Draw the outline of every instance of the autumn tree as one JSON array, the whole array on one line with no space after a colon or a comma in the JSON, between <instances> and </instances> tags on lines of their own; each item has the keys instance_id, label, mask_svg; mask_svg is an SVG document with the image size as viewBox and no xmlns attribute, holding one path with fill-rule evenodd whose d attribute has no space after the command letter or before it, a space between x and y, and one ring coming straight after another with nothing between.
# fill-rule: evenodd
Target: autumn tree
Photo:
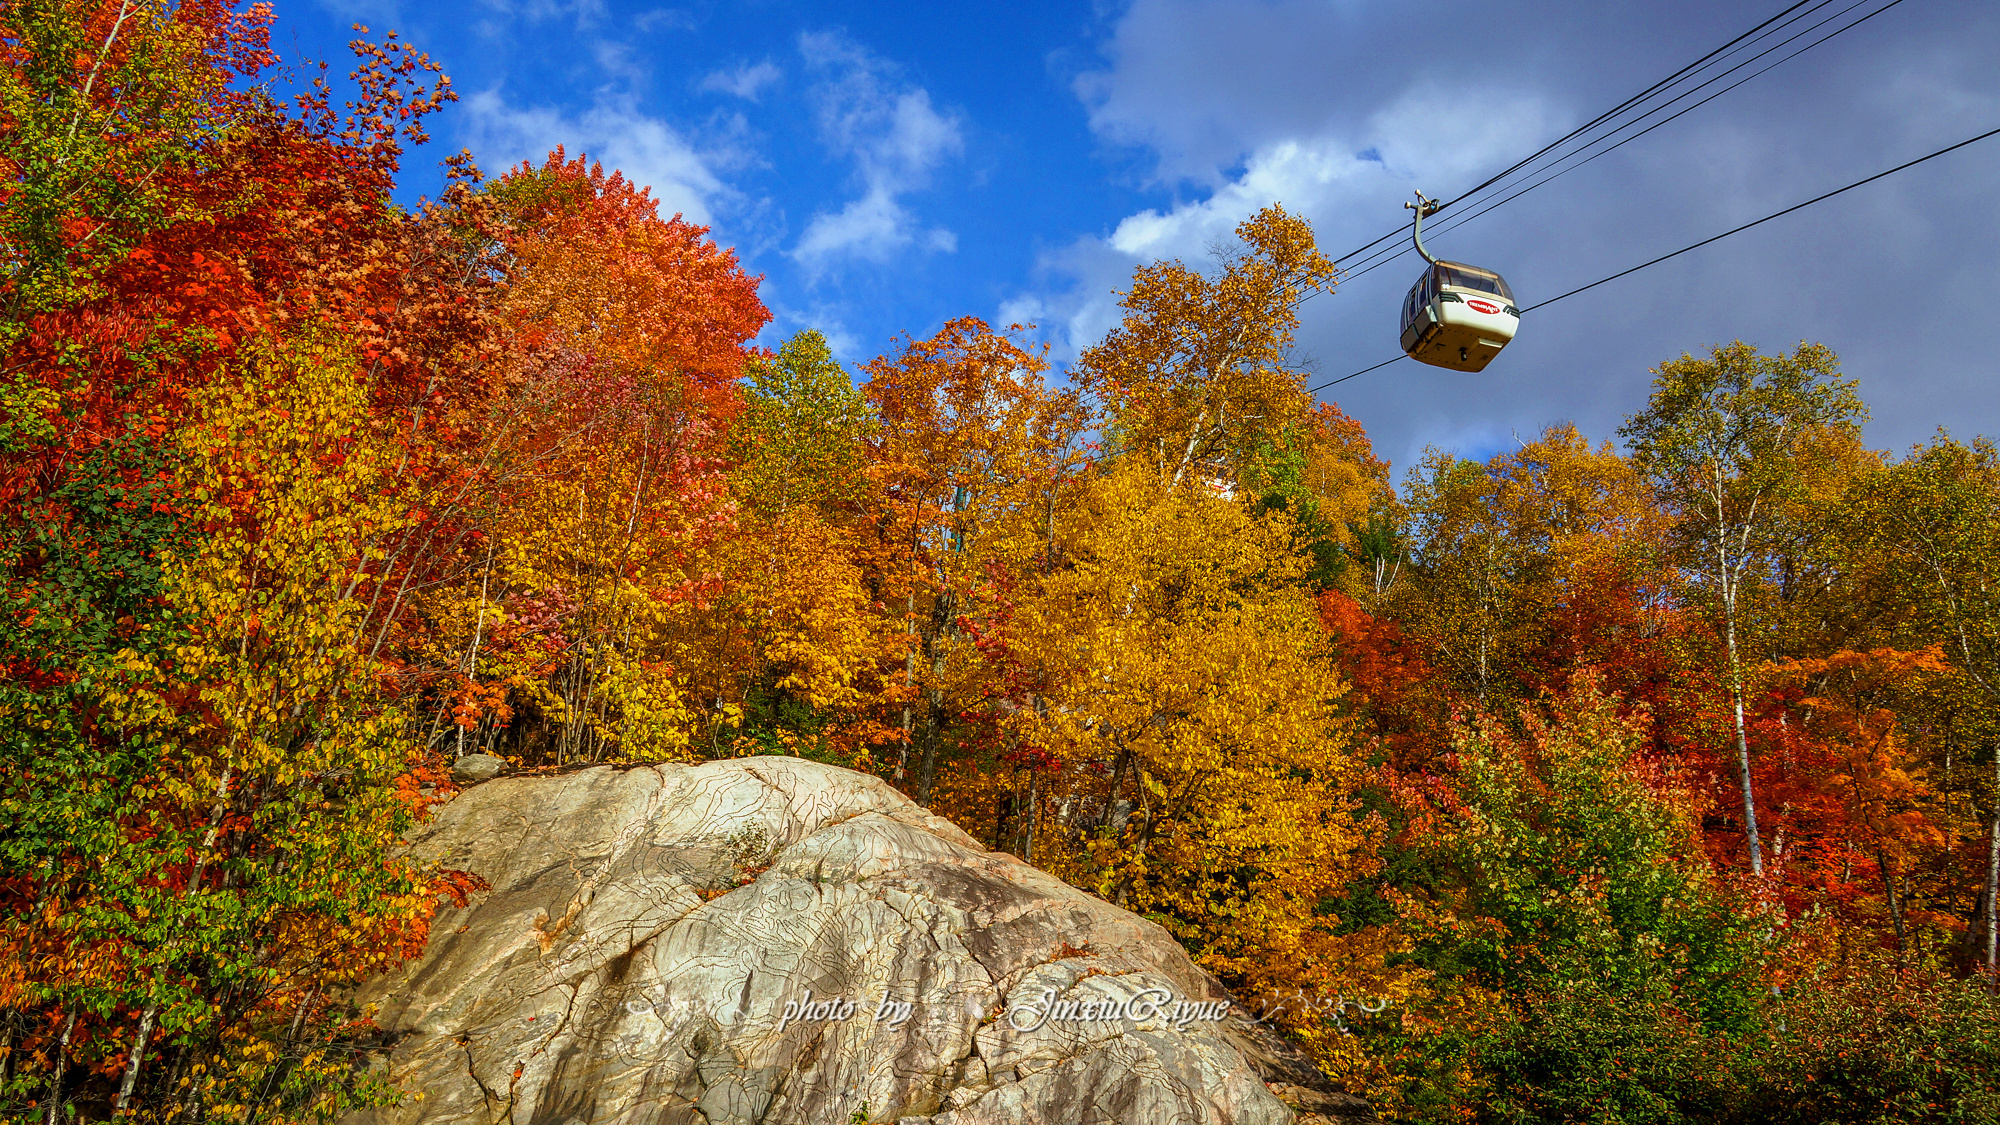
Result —
<instances>
[{"instance_id":1,"label":"autumn tree","mask_svg":"<svg viewBox=\"0 0 2000 1125\"><path fill-rule=\"evenodd\" d=\"M908 340L899 355L874 360L863 390L881 420L872 442L873 477L883 492L873 568L878 600L901 614L909 637L902 672L906 695L898 720L905 740L892 776L908 781L918 802L929 804L941 747L954 718L986 695L975 636L964 625L993 587L986 566L989 525L1023 513L1049 527L1080 451L1076 443L1086 417L1075 393L1049 388L1041 378L1048 362L973 318L961 318L927 340ZM906 759L920 733L922 740L913 778Z\"/></svg>"},{"instance_id":2,"label":"autumn tree","mask_svg":"<svg viewBox=\"0 0 2000 1125\"><path fill-rule=\"evenodd\" d=\"M1119 445L1147 459L1163 479L1175 484L1196 476L1234 487L1238 472L1259 447L1302 418L1311 404L1302 393L1305 376L1291 352L1300 302L1333 286L1336 266L1315 247L1309 223L1273 205L1244 221L1235 231L1238 245L1221 253L1214 271L1206 273L1174 259L1140 266L1121 302L1123 323L1079 356L1073 374L1079 389L1104 404Z\"/></svg>"},{"instance_id":3,"label":"autumn tree","mask_svg":"<svg viewBox=\"0 0 2000 1125\"><path fill-rule=\"evenodd\" d=\"M1433 664L1449 671L1476 706L1485 707L1504 665L1521 645L1516 635L1537 620L1544 608L1530 600L1537 592L1528 572L1535 562L1526 544L1513 540L1496 501L1497 482L1478 463L1434 450L1405 478L1404 501L1409 508L1412 580L1401 608L1411 626L1433 646Z\"/></svg>"},{"instance_id":4,"label":"autumn tree","mask_svg":"<svg viewBox=\"0 0 2000 1125\"><path fill-rule=\"evenodd\" d=\"M1659 366L1649 406L1620 428L1639 466L1677 521L1687 569L1698 577L1716 615L1726 654L1726 681L1731 697L1746 850L1752 874L1762 876L1766 864L1758 827L1745 710L1745 592L1760 579L1772 553L1777 507L1801 487L1793 452L1817 432L1854 430L1866 413L1850 380L1839 379L1834 354L1820 345L1802 344L1794 353L1765 356L1740 340L1699 359L1688 354Z\"/></svg>"},{"instance_id":5,"label":"autumn tree","mask_svg":"<svg viewBox=\"0 0 2000 1125\"><path fill-rule=\"evenodd\" d=\"M1246 988L1267 995L1312 984L1334 988L1388 975L1379 958L1372 965L1315 905L1366 866L1367 825L1354 813L1352 792L1360 770L1339 702L1345 693L1306 582L1310 558L1293 550L1289 520L1161 479L1149 459L1129 456L1093 474L1075 503L1055 512L1052 539L1060 564L1023 582L995 635L1037 675L1037 692L1007 720L1006 729L1059 765L1041 792L1037 862L1112 901L1163 921L1208 965Z\"/></svg>"},{"instance_id":6,"label":"autumn tree","mask_svg":"<svg viewBox=\"0 0 2000 1125\"><path fill-rule=\"evenodd\" d=\"M681 218L661 219L648 192L597 166L558 151L540 166L519 166L486 190L502 218L496 250L506 283L494 297L498 350L484 379L491 390L461 420L474 439L447 451L454 468L426 498L432 534L456 536L464 562L450 580L400 585L392 596L415 599L430 630L422 646L410 645L409 683L430 697L430 739L475 731L475 746L498 746L557 762L619 754L675 755L700 725L675 648L679 618L716 585L694 556L731 521L724 444L751 338L769 317L734 257ZM528 616L552 614L549 659L480 660L482 645Z\"/></svg>"},{"instance_id":7,"label":"autumn tree","mask_svg":"<svg viewBox=\"0 0 2000 1125\"><path fill-rule=\"evenodd\" d=\"M703 554L721 577L721 592L697 605L682 635L684 674L704 700L713 700L706 752L720 755L753 746L865 765L881 738L865 706L882 665L900 654L901 626L874 609L862 562L876 494L868 472L868 443L878 425L873 412L818 332L806 329L786 341L774 356L753 358L728 438L730 490L738 511L732 529Z\"/></svg>"},{"instance_id":8,"label":"autumn tree","mask_svg":"<svg viewBox=\"0 0 2000 1125\"><path fill-rule=\"evenodd\" d=\"M1857 491L1852 532L1867 549L1896 560L1896 572L1910 589L1923 591L1913 602L1914 619L1923 636L1950 653L1955 670L1973 690L1989 720L2000 700L2000 594L1991 579L1992 561L2000 551L2000 461L1991 442L1983 439L1967 445L1942 434L1902 461L1861 481ZM2000 954L1996 954L1996 902L2000 902L2000 757L1994 759L1989 802L1992 811L1979 919L1984 939L1982 957L1989 977L2000 982Z\"/></svg>"},{"instance_id":9,"label":"autumn tree","mask_svg":"<svg viewBox=\"0 0 2000 1125\"><path fill-rule=\"evenodd\" d=\"M394 785L408 765L400 715L375 695L382 666L353 644L362 604L325 596L344 584L367 542L403 517L384 481L395 452L356 434L365 406L350 358L296 338L284 350L246 363L241 379L217 382L194 399L198 422L183 431L179 492L205 549L175 552L164 568L166 609L198 628L168 659L125 656L130 687L108 695L107 725L157 756L161 791L128 807L152 827L140 840L102 838L87 850L121 884L121 900L104 901L105 879L73 916L96 924L70 935L128 951L121 982L138 1014L116 1098L129 1104L156 1032L176 1048L181 1070L206 1057L215 1073L163 1094L211 1107L244 1096L257 1067L227 1055L252 1029L242 1020L276 991L306 1011L328 998L313 991L357 983L386 960L354 955L353 945L393 896L414 894L416 871L382 861L410 819Z\"/></svg>"},{"instance_id":10,"label":"autumn tree","mask_svg":"<svg viewBox=\"0 0 2000 1125\"><path fill-rule=\"evenodd\" d=\"M1827 800L1833 814L1819 830L1840 836L1839 843L1875 865L1900 964L1910 948L1909 876L1913 865L1946 849L1937 790L1892 703L1906 703L1916 682L1948 671L1936 646L1914 652L1883 649L1868 652L1842 651L1826 657L1774 662L1758 671L1763 684L1794 687L1800 695L1792 704L1802 716L1794 741L1807 743L1824 755L1809 781Z\"/></svg>"},{"instance_id":11,"label":"autumn tree","mask_svg":"<svg viewBox=\"0 0 2000 1125\"><path fill-rule=\"evenodd\" d=\"M438 243L437 208L400 211L386 197L403 143L423 140L422 119L451 95L430 61L399 42L360 43L359 96L340 114L325 84L309 89L293 116L241 81L268 64L266 7L89 3L27 5L0 15L0 158L9 163L0 336L7 376L7 433L0 447L0 578L13 611L0 635L6 736L0 756L0 1016L9 1050L0 1098L51 1122L71 1113L235 1113L262 1094L273 1117L338 1111L371 1084L346 1066L336 992L419 943L431 900L426 874L385 857L414 812L423 763L411 760L360 601L348 600L384 538L409 521L397 490L410 476L406 454L430 429L400 408L452 398L433 382L431 329L467 324L461 297L417 250Z\"/></svg>"},{"instance_id":12,"label":"autumn tree","mask_svg":"<svg viewBox=\"0 0 2000 1125\"><path fill-rule=\"evenodd\" d=\"M1639 474L1607 442L1595 448L1569 424L1556 424L1537 438L1479 464L1434 451L1407 477L1402 500L1409 577L1389 604L1469 698L1482 706L1499 699L1524 698L1564 682L1584 667L1599 667L1632 689L1640 687L1630 667L1646 662L1661 627L1659 610L1668 592L1658 574L1663 523Z\"/></svg>"}]
</instances>

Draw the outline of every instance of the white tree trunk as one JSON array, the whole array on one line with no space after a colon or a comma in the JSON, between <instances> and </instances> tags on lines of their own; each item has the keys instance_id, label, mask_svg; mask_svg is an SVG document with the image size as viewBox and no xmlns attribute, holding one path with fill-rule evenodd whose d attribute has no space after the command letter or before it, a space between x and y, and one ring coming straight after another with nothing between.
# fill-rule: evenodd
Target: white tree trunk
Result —
<instances>
[{"instance_id":1,"label":"white tree trunk","mask_svg":"<svg viewBox=\"0 0 2000 1125\"><path fill-rule=\"evenodd\" d=\"M1737 643L1734 591L1725 594L1726 637L1733 704L1734 724L1748 856L1753 876L1762 877L1764 869L1763 858L1756 813L1746 730L1741 664Z\"/></svg>"},{"instance_id":2,"label":"white tree trunk","mask_svg":"<svg viewBox=\"0 0 2000 1125\"><path fill-rule=\"evenodd\" d=\"M1989 845L1989 863L1986 881L1985 908L1985 960L1990 992L2000 995L2000 960L1996 960L1996 952L2000 952L2000 945L1996 945L1996 931L2000 929L2000 747L1996 747L1994 809Z\"/></svg>"}]
</instances>

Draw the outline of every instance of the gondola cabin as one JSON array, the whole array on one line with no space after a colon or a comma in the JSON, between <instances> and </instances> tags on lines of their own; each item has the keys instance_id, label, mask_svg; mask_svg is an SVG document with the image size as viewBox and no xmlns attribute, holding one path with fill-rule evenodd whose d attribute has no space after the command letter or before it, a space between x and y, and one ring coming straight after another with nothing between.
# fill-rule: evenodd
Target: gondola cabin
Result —
<instances>
[{"instance_id":1,"label":"gondola cabin","mask_svg":"<svg viewBox=\"0 0 2000 1125\"><path fill-rule=\"evenodd\" d=\"M1401 346L1407 355L1424 363L1466 372L1480 372L1515 335L1520 315L1513 295L1503 277L1488 270L1447 261L1436 261L1419 277L1406 298L1402 317Z\"/></svg>"}]
</instances>

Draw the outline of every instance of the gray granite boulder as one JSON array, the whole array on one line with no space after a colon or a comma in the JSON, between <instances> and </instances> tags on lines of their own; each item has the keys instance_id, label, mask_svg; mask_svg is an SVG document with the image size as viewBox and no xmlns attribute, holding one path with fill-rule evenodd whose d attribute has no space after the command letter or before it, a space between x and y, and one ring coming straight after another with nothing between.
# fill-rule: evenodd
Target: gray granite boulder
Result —
<instances>
[{"instance_id":1,"label":"gray granite boulder","mask_svg":"<svg viewBox=\"0 0 2000 1125\"><path fill-rule=\"evenodd\" d=\"M992 852L874 777L793 758L763 757L695 765L601 766L558 775L498 777L456 797L411 841L416 855L482 876L492 888L438 914L425 956L362 990L383 1033L381 1066L410 1095L397 1107L351 1114L347 1125L724 1125L850 1125L858 1121L969 1125L1022 1122L1276 1125L1294 1120L1247 1057L1287 1048L1224 1013L1230 1000L1160 927L1084 894L1006 854Z\"/></svg>"},{"instance_id":2,"label":"gray granite boulder","mask_svg":"<svg viewBox=\"0 0 2000 1125\"><path fill-rule=\"evenodd\" d=\"M457 758L452 769L453 779L462 786L468 786L489 780L505 771L509 767L505 759L485 753L474 753Z\"/></svg>"}]
</instances>

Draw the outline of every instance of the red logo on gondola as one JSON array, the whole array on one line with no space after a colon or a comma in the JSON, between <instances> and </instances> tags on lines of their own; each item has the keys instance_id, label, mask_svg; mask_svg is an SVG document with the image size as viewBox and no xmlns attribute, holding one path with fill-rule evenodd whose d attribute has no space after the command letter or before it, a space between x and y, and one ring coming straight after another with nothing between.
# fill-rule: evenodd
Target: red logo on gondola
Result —
<instances>
[{"instance_id":1,"label":"red logo on gondola","mask_svg":"<svg viewBox=\"0 0 2000 1125\"><path fill-rule=\"evenodd\" d=\"M1484 300L1470 299L1466 303L1474 310L1486 314L1494 314L1500 311L1500 307Z\"/></svg>"}]
</instances>

